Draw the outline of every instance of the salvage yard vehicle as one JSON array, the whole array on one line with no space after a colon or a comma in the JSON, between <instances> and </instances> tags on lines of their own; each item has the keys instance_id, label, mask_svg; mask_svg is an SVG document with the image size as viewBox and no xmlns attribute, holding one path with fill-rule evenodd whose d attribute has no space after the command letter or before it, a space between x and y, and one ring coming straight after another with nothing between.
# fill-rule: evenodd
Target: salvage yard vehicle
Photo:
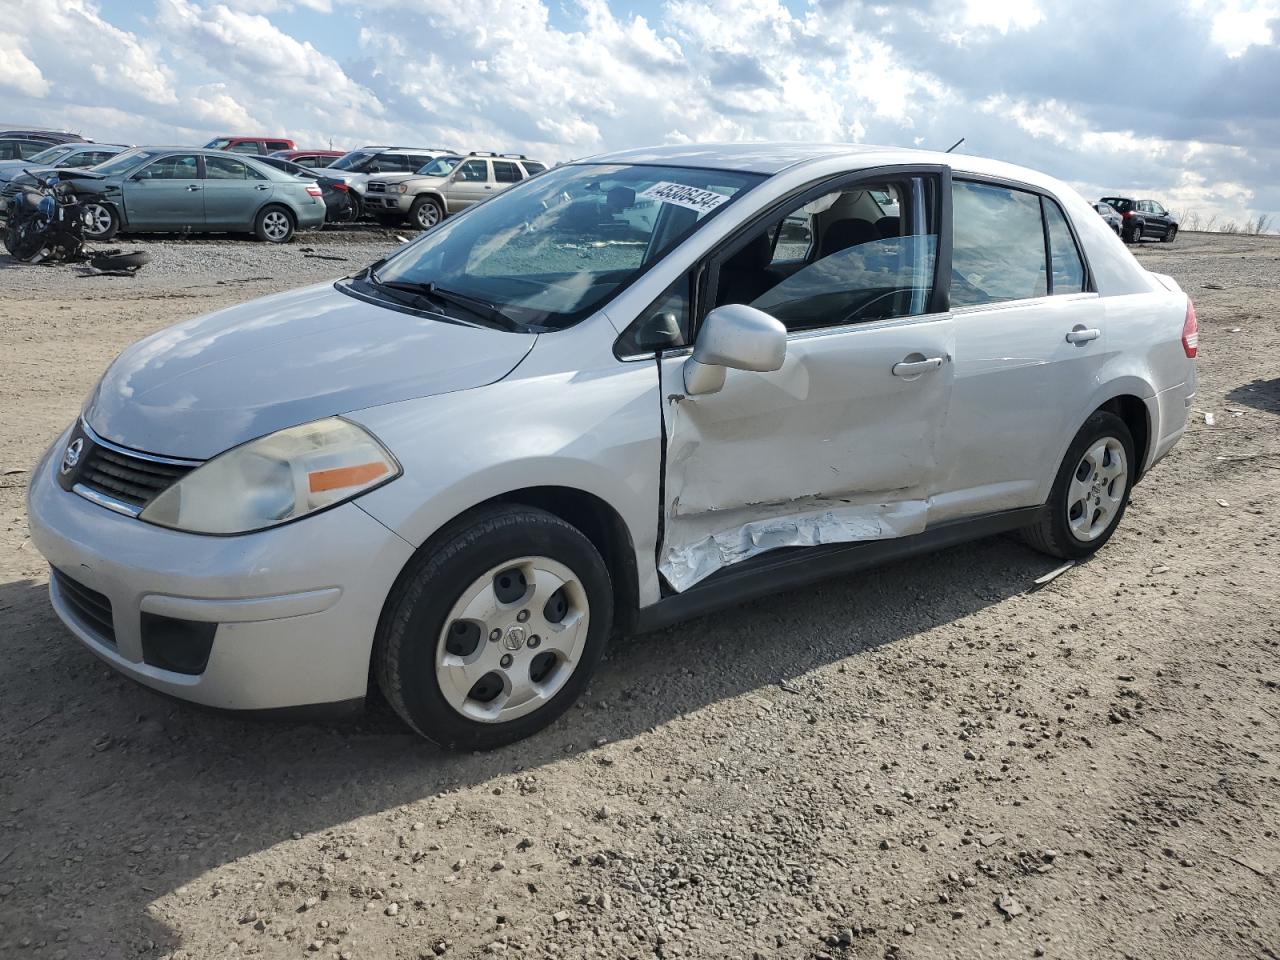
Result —
<instances>
[{"instance_id":1,"label":"salvage yard vehicle","mask_svg":"<svg viewBox=\"0 0 1280 960\"><path fill-rule=\"evenodd\" d=\"M1093 207L1099 214L1111 229L1118 235L1122 234L1124 220L1119 212L1113 207L1107 203L1100 201L1092 204Z\"/></svg>"},{"instance_id":2,"label":"salvage yard vehicle","mask_svg":"<svg viewBox=\"0 0 1280 960\"><path fill-rule=\"evenodd\" d=\"M256 158L258 162L292 175L317 184L321 189L326 209L325 222L347 222L356 218L357 204L352 198L350 189L345 181L325 176L323 169L313 169L273 155Z\"/></svg>"},{"instance_id":3,"label":"salvage yard vehicle","mask_svg":"<svg viewBox=\"0 0 1280 960\"><path fill-rule=\"evenodd\" d=\"M126 151L89 170L77 171L77 189L81 192L89 217L86 239L106 241L119 232L248 232L269 243L287 242L297 230L322 226L326 213L320 186L242 155L182 147L144 147Z\"/></svg>"},{"instance_id":4,"label":"salvage yard vehicle","mask_svg":"<svg viewBox=\"0 0 1280 960\"><path fill-rule=\"evenodd\" d=\"M412 729L449 748L488 749L531 734L561 715L585 687L612 633L643 631L823 577L1009 530L1051 556L1084 560L1109 541L1134 486L1182 436L1195 390L1198 329L1190 300L1171 278L1145 271L1081 196L1057 180L1017 166L959 155L888 148L748 143L631 150L556 167L458 215L354 275L198 317L144 339L117 358L34 470L27 499L32 540L51 565L50 595L57 614L96 656L146 686L210 706L243 709L359 705L373 680Z\"/></svg>"},{"instance_id":5,"label":"salvage yard vehicle","mask_svg":"<svg viewBox=\"0 0 1280 960\"><path fill-rule=\"evenodd\" d=\"M225 136L215 138L203 146L207 149L218 150L241 154L256 155L267 155L275 152L295 150L296 145L293 140L282 137L239 136Z\"/></svg>"},{"instance_id":6,"label":"salvage yard vehicle","mask_svg":"<svg viewBox=\"0 0 1280 960\"><path fill-rule=\"evenodd\" d=\"M1101 202L1113 208L1122 217L1122 226L1121 235L1126 242L1138 243L1147 238L1158 238L1167 243L1171 243L1176 239L1178 224L1176 218L1159 203L1153 200L1144 200L1120 197L1104 197Z\"/></svg>"},{"instance_id":7,"label":"salvage yard vehicle","mask_svg":"<svg viewBox=\"0 0 1280 960\"><path fill-rule=\"evenodd\" d=\"M360 206L356 215L364 214L363 206L367 183L371 176L390 173L408 173L423 166L439 155L457 152L446 148L418 148L370 145L348 152L324 169L327 176L344 179Z\"/></svg>"},{"instance_id":8,"label":"salvage yard vehicle","mask_svg":"<svg viewBox=\"0 0 1280 960\"><path fill-rule=\"evenodd\" d=\"M450 215L545 170L546 166L519 154L501 154L486 152L472 152L465 155L449 155L437 157L412 173L383 174L369 177L364 198L366 211L388 226L407 220L420 229L428 229Z\"/></svg>"},{"instance_id":9,"label":"salvage yard vehicle","mask_svg":"<svg viewBox=\"0 0 1280 960\"><path fill-rule=\"evenodd\" d=\"M314 169L324 168L345 155L343 151L316 149L309 150L280 150L272 152L270 156L279 159L283 159L302 166Z\"/></svg>"}]
</instances>

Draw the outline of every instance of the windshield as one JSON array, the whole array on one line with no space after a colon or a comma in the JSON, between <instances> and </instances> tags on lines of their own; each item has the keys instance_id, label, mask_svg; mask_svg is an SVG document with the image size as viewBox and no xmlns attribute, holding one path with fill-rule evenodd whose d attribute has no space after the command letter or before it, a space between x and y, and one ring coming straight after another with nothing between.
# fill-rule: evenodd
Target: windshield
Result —
<instances>
[{"instance_id":1,"label":"windshield","mask_svg":"<svg viewBox=\"0 0 1280 960\"><path fill-rule=\"evenodd\" d=\"M104 174L108 176L123 173L159 155L159 151L142 149L133 149L121 153L110 159L90 168L96 173Z\"/></svg>"},{"instance_id":2,"label":"windshield","mask_svg":"<svg viewBox=\"0 0 1280 960\"><path fill-rule=\"evenodd\" d=\"M351 151L334 161L330 166L339 170L358 170L371 157L375 155L375 151Z\"/></svg>"},{"instance_id":3,"label":"windshield","mask_svg":"<svg viewBox=\"0 0 1280 960\"><path fill-rule=\"evenodd\" d=\"M461 161L461 157L438 157L416 170L416 175L427 176L447 176Z\"/></svg>"},{"instance_id":4,"label":"windshield","mask_svg":"<svg viewBox=\"0 0 1280 960\"><path fill-rule=\"evenodd\" d=\"M488 304L514 323L540 329L562 329L584 318L636 278L739 195L764 178L756 174L660 166L580 164L563 166L494 196L455 220L447 220L392 257L369 278L376 285L425 285Z\"/></svg>"},{"instance_id":5,"label":"windshield","mask_svg":"<svg viewBox=\"0 0 1280 960\"><path fill-rule=\"evenodd\" d=\"M72 152L75 147L67 146L57 146L43 150L29 158L30 162L42 164L50 164Z\"/></svg>"}]
</instances>

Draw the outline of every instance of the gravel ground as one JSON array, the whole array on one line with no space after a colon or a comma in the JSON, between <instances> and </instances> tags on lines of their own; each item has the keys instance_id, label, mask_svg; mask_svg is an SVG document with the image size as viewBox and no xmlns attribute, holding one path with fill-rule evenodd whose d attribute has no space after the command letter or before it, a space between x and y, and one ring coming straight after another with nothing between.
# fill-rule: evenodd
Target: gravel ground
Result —
<instances>
[{"instance_id":1,"label":"gravel ground","mask_svg":"<svg viewBox=\"0 0 1280 960\"><path fill-rule=\"evenodd\" d=\"M1202 325L1201 386L1191 432L1140 487L1119 533L1098 557L1033 592L1033 581L1056 564L1008 539L994 539L800 590L616 645L584 702L542 736L486 756L445 755L409 735L380 704L355 723L327 725L235 720L164 700L107 671L56 622L46 600L46 568L27 540L22 496L28 465L70 419L107 360L131 340L176 320L257 294L348 271L380 255L394 236L316 237L280 249L233 240L145 243L157 260L134 280L76 278L70 269L0 267L0 692L0 957L444 957L1121 958L1280 957L1280 690L1276 515L1280 473L1280 240L1192 235L1138 253L1154 269L1172 274L1195 296ZM303 246L350 262L305 258Z\"/></svg>"}]
</instances>

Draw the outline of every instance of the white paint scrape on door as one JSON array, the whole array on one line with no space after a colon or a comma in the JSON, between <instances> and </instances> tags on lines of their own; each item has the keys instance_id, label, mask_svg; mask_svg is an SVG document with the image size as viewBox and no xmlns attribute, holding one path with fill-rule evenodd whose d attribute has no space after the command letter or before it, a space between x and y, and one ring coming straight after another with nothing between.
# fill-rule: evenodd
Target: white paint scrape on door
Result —
<instances>
[{"instance_id":1,"label":"white paint scrape on door","mask_svg":"<svg viewBox=\"0 0 1280 960\"><path fill-rule=\"evenodd\" d=\"M927 502L920 500L863 504L839 503L813 498L788 504L786 509L797 511L780 515L778 505L760 506L754 511L732 511L733 516L704 515L694 518L667 517L668 539L664 545L659 569L673 589L680 593L723 568L774 549L895 538L922 532L926 526ZM713 517L722 520L726 526L701 532L693 528ZM768 513L762 518L744 521L743 513Z\"/></svg>"}]
</instances>

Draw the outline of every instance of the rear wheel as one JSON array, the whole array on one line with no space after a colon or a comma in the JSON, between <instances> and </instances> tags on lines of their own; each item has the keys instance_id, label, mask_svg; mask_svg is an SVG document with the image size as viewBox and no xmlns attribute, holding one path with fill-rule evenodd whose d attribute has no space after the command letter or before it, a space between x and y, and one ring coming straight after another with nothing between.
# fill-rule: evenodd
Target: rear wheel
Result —
<instances>
[{"instance_id":1,"label":"rear wheel","mask_svg":"<svg viewBox=\"0 0 1280 960\"><path fill-rule=\"evenodd\" d=\"M374 669L380 688L399 715L421 735L445 747L470 750L494 748L531 735L559 717L582 692L603 654L612 620L612 587L606 566L591 542L574 527L545 511L513 505L486 512L443 532L411 562L388 598L374 647Z\"/></svg>"},{"instance_id":2,"label":"rear wheel","mask_svg":"<svg viewBox=\"0 0 1280 960\"><path fill-rule=\"evenodd\" d=\"M1142 224L1139 224L1130 229L1126 238L1127 242L1133 243L1135 244L1140 243L1143 238L1144 233Z\"/></svg>"},{"instance_id":3,"label":"rear wheel","mask_svg":"<svg viewBox=\"0 0 1280 960\"><path fill-rule=\"evenodd\" d=\"M295 228L293 216L287 209L279 206L268 206L258 213L256 220L254 232L258 239L266 242L278 244L287 242L293 235Z\"/></svg>"},{"instance_id":4,"label":"rear wheel","mask_svg":"<svg viewBox=\"0 0 1280 960\"><path fill-rule=\"evenodd\" d=\"M1137 467L1132 435L1122 419L1111 413L1100 411L1090 416L1073 441L1060 467L1043 514L1038 522L1022 531L1024 539L1034 548L1052 556L1068 559L1083 559L1093 554L1109 540L1124 514Z\"/></svg>"},{"instance_id":5,"label":"rear wheel","mask_svg":"<svg viewBox=\"0 0 1280 960\"><path fill-rule=\"evenodd\" d=\"M1175 225L1171 225L1162 239L1162 242L1169 243L1174 242L1179 228Z\"/></svg>"}]
</instances>

